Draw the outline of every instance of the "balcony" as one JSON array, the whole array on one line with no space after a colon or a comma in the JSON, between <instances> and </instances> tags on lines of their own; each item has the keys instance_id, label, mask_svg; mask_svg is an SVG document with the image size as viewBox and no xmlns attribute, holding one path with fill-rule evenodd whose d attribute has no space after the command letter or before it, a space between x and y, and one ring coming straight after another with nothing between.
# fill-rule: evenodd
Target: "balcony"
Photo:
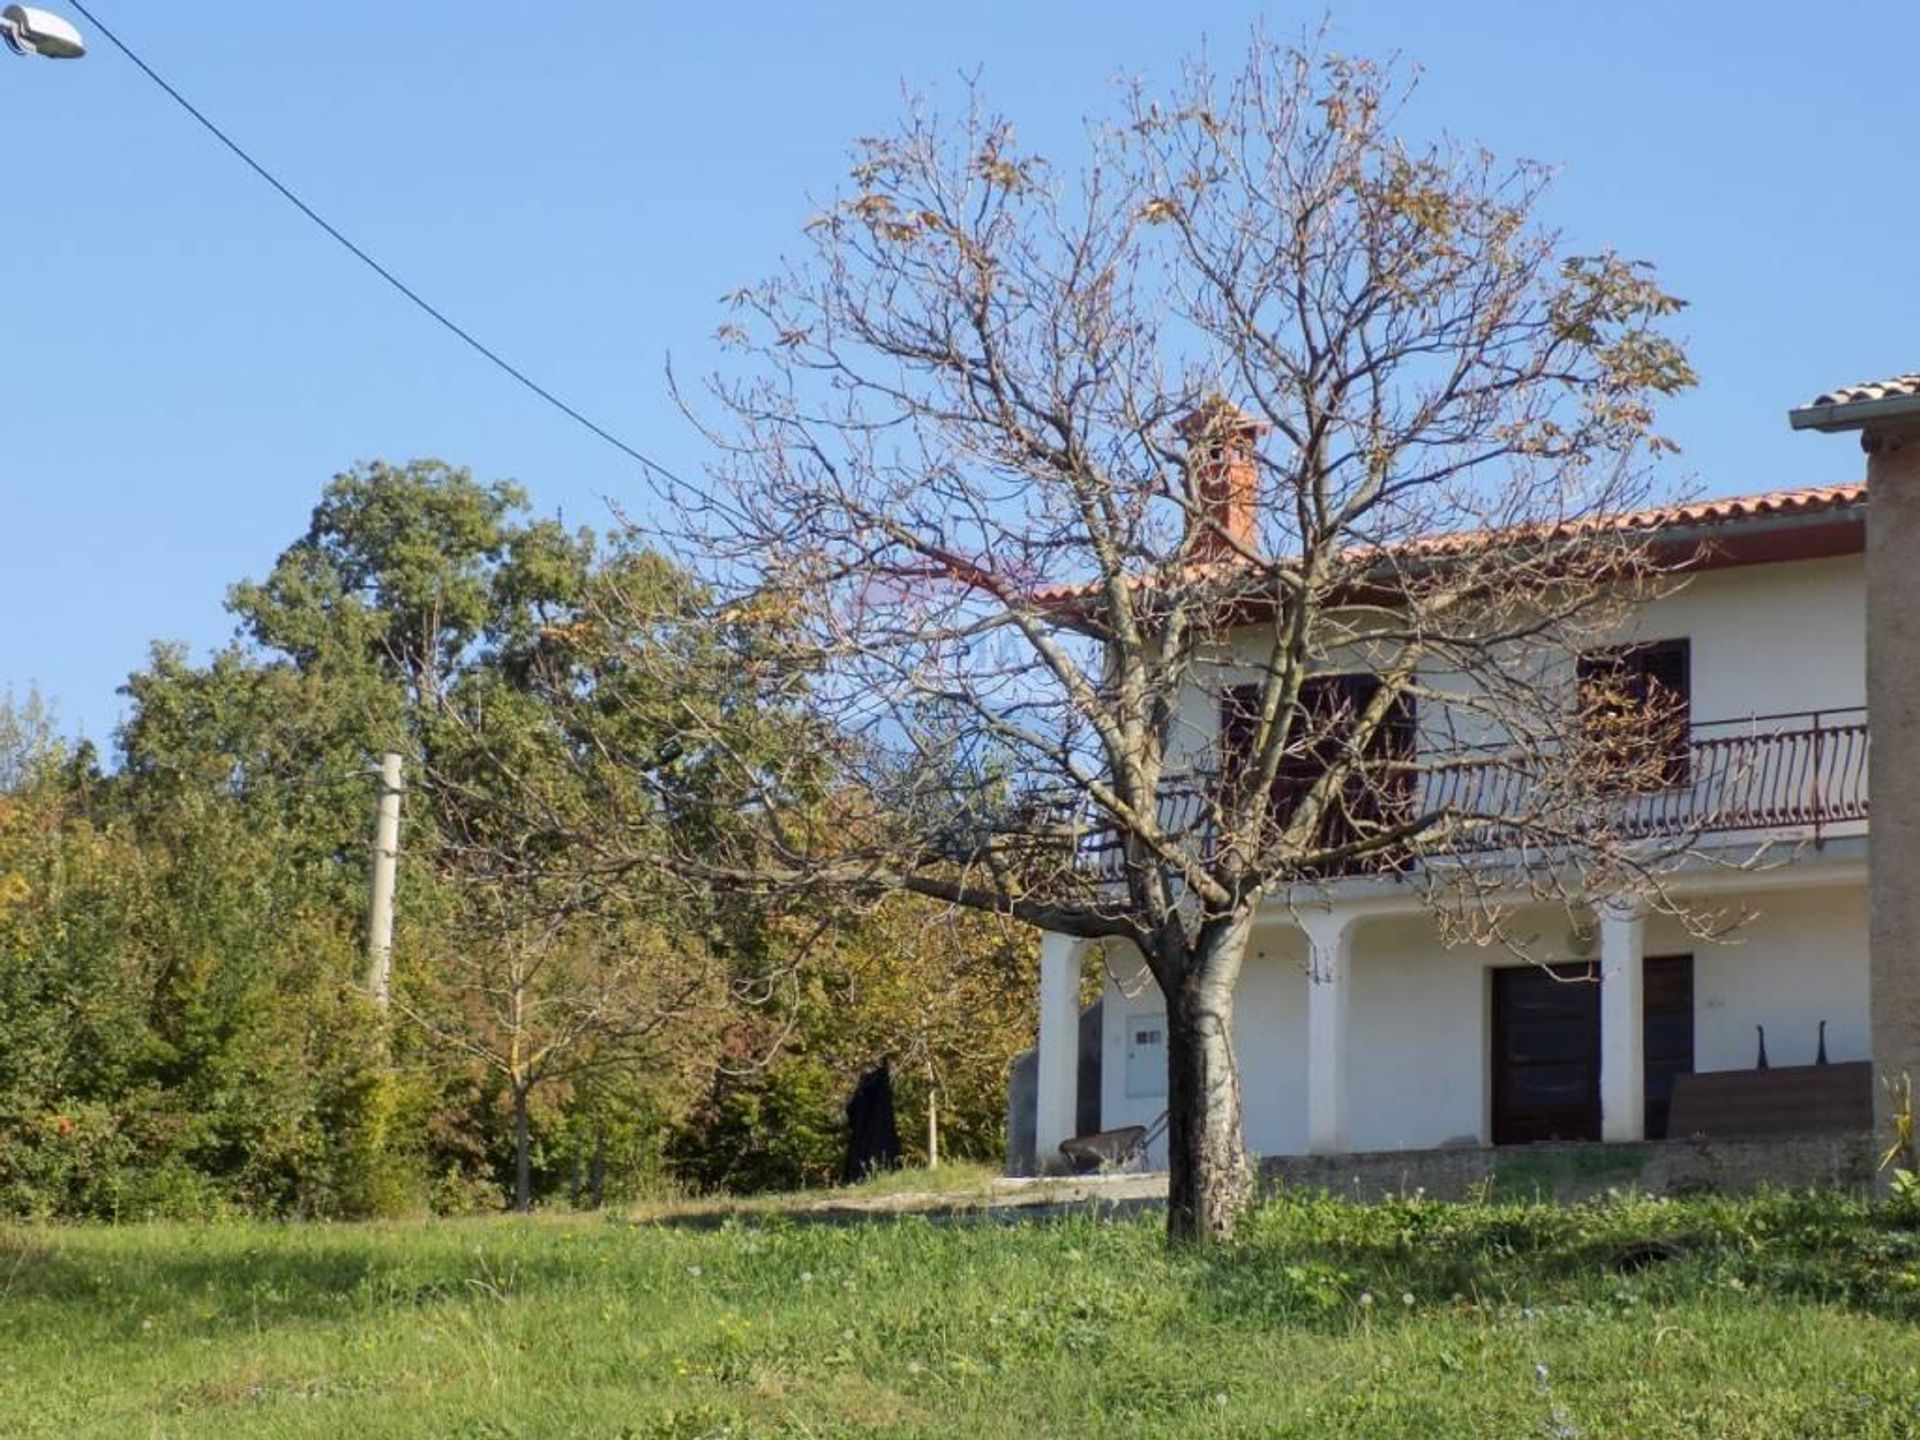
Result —
<instances>
[{"instance_id":1,"label":"balcony","mask_svg":"<svg viewBox=\"0 0 1920 1440\"><path fill-rule=\"evenodd\" d=\"M1858 834L1868 817L1868 726L1864 708L1787 713L1702 723L1689 727L1683 755L1668 756L1669 783L1651 787L1640 783L1594 799L1593 825L1616 839L1649 840L1715 837L1822 842L1837 825ZM1483 820L1482 826L1447 852L1460 854L1504 849L1515 832L1498 824L1498 817L1525 815L1537 807L1533 797L1538 756L1520 757L1493 746L1449 753L1422 751L1402 802L1411 816L1447 811ZM1212 780L1202 774L1169 779L1160 797L1160 823L1170 835L1208 849L1214 842L1207 798ZM1093 823L1081 833L1080 864L1102 878L1118 878L1123 866L1121 838L1112 826ZM1346 873L1400 869L1390 858L1376 858Z\"/></svg>"}]
</instances>

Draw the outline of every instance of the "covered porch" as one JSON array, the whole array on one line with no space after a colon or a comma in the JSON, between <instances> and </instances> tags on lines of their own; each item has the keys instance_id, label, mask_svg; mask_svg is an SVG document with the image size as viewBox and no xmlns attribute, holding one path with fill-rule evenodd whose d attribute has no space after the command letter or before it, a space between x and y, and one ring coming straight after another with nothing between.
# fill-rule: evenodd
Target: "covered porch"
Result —
<instances>
[{"instance_id":1,"label":"covered porch","mask_svg":"<svg viewBox=\"0 0 1920 1440\"><path fill-rule=\"evenodd\" d=\"M1832 1066L1812 1080L1829 1088L1870 1057L1864 841L1847 840L1762 871L1708 871L1686 878L1687 899L1723 918L1728 933L1709 940L1625 901L1595 905L1592 926L1571 926L1561 909L1521 915L1532 961L1494 947L1447 944L1407 888L1384 878L1348 881L1259 925L1237 992L1235 1024L1249 1148L1260 1157L1328 1156L1591 1141L1637 1143L1669 1134L1677 1086L1684 1102L1690 1074L1735 1077L1756 1069L1763 1030L1774 1096L1792 1092L1792 1071ZM1099 1129L1151 1125L1166 1108L1164 1006L1136 956L1093 952L1081 942L1050 934L1043 945L1034 1149L1044 1166L1087 1122L1074 1108L1079 1091L1082 969L1098 963L1106 974L1099 1029ZM1715 1081L1723 1089L1756 1091L1738 1079ZM1164 1164L1158 1144L1144 1158Z\"/></svg>"}]
</instances>

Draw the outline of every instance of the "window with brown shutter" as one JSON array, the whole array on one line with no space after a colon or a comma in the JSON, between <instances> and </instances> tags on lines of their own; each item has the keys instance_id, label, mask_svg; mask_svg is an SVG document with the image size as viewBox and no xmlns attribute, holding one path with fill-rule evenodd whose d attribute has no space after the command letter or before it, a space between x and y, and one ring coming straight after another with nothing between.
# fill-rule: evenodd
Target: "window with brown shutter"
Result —
<instances>
[{"instance_id":1,"label":"window with brown shutter","mask_svg":"<svg viewBox=\"0 0 1920 1440\"><path fill-rule=\"evenodd\" d=\"M1347 777L1340 794L1332 798L1314 839L1315 848L1338 848L1355 843L1400 820L1413 804L1413 774L1390 763L1412 760L1416 742L1414 697L1396 696L1392 708L1368 741L1362 767ZM1326 769L1340 756L1381 686L1379 678L1364 673L1308 677L1300 689L1303 729L1278 765L1268 815L1275 829L1285 828ZM1229 775L1249 761L1263 687L1257 685L1231 686L1222 697L1221 750L1223 773ZM1375 856L1349 866L1358 870L1397 863L1391 856Z\"/></svg>"},{"instance_id":2,"label":"window with brown shutter","mask_svg":"<svg viewBox=\"0 0 1920 1440\"><path fill-rule=\"evenodd\" d=\"M1578 657L1577 676L1584 738L1593 746L1600 764L1617 775L1621 789L1647 790L1685 786L1690 780L1690 641L1682 637L1591 652Z\"/></svg>"}]
</instances>

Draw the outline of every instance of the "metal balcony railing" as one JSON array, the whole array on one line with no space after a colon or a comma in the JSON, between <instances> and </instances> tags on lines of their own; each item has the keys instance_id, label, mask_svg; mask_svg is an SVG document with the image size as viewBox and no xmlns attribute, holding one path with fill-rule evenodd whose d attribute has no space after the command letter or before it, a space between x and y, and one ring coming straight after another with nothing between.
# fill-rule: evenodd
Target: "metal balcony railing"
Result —
<instances>
[{"instance_id":1,"label":"metal balcony railing","mask_svg":"<svg viewBox=\"0 0 1920 1440\"><path fill-rule=\"evenodd\" d=\"M1637 774L1632 785L1594 797L1596 827L1625 840L1753 832L1756 837L1824 839L1829 827L1868 819L1868 729L1865 709L1850 708L1768 715L1691 725L1684 745L1660 756L1652 782ZM1537 807L1532 796L1540 761L1491 746L1454 752L1421 751L1398 804L1411 816L1443 812L1482 819L1483 826L1449 849L1456 854L1500 848L1514 837L1502 833L1498 817L1530 815ZM1213 781L1207 776L1185 775L1166 781L1159 800L1159 824L1181 844L1206 850L1213 842L1208 800ZM1120 835L1110 824L1087 825L1080 843L1081 864L1101 875L1118 875L1124 857ZM1359 869L1396 868L1377 858Z\"/></svg>"}]
</instances>

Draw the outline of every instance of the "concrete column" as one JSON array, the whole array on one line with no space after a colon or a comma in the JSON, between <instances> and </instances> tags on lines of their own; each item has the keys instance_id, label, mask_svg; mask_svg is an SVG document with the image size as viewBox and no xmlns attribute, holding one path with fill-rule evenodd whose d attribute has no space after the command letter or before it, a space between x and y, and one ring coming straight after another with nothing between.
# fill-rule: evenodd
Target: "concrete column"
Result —
<instances>
[{"instance_id":1,"label":"concrete column","mask_svg":"<svg viewBox=\"0 0 1920 1440\"><path fill-rule=\"evenodd\" d=\"M1074 937L1050 932L1043 934L1040 963L1035 1140L1035 1167L1043 1173L1061 1168L1060 1143L1075 1136L1079 1064L1080 975L1084 942Z\"/></svg>"},{"instance_id":2,"label":"concrete column","mask_svg":"<svg viewBox=\"0 0 1920 1440\"><path fill-rule=\"evenodd\" d=\"M1604 1141L1635 1141L1645 1139L1644 973L1644 910L1637 902L1609 901L1599 907L1600 928L1601 1134Z\"/></svg>"},{"instance_id":3,"label":"concrete column","mask_svg":"<svg viewBox=\"0 0 1920 1440\"><path fill-rule=\"evenodd\" d=\"M1348 1066L1352 953L1355 918L1351 913L1334 912L1306 916L1302 923L1308 943L1307 1054L1308 1151L1314 1154L1340 1154L1351 1149L1348 1096Z\"/></svg>"},{"instance_id":4,"label":"concrete column","mask_svg":"<svg viewBox=\"0 0 1920 1440\"><path fill-rule=\"evenodd\" d=\"M1866 636L1867 686L1872 749L1869 866L1870 989L1871 1042L1875 1079L1875 1144L1890 1142L1890 1104L1882 1082L1907 1073L1920 1088L1920 569L1920 428L1901 431L1867 434L1869 498L1866 551L1867 613Z\"/></svg>"}]
</instances>

